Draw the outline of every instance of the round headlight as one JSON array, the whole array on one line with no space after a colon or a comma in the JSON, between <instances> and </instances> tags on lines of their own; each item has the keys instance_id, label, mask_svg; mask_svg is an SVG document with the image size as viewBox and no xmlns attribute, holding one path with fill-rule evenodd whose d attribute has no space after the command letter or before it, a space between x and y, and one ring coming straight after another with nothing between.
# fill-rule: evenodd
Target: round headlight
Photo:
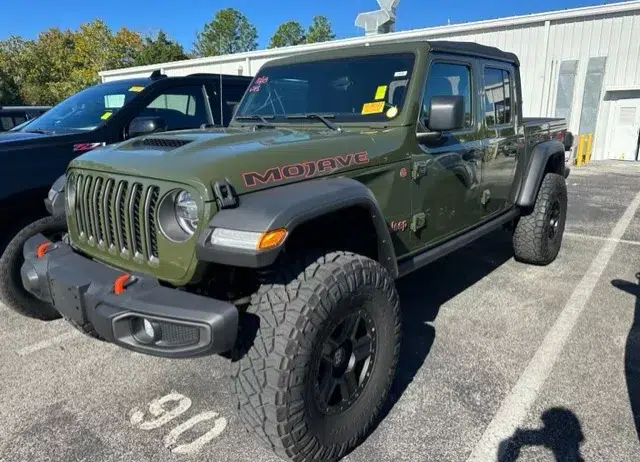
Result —
<instances>
[{"instance_id":1,"label":"round headlight","mask_svg":"<svg viewBox=\"0 0 640 462\"><path fill-rule=\"evenodd\" d=\"M198 207L196 202L187 191L181 191L176 195L175 204L175 214L177 222L184 232L190 235L193 235L198 225Z\"/></svg>"},{"instance_id":2,"label":"round headlight","mask_svg":"<svg viewBox=\"0 0 640 462\"><path fill-rule=\"evenodd\" d=\"M70 175L67 180L66 191L66 199L65 203L68 210L72 210L75 208L76 196L76 181L74 176Z\"/></svg>"}]
</instances>

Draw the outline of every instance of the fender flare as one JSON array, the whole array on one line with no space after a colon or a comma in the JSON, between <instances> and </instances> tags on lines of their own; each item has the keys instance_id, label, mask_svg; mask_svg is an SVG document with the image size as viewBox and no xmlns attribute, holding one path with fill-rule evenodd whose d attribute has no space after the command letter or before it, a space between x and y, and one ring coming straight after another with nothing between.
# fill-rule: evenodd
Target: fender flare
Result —
<instances>
[{"instance_id":1,"label":"fender flare","mask_svg":"<svg viewBox=\"0 0 640 462\"><path fill-rule=\"evenodd\" d=\"M299 226L313 219L332 212L354 206L360 206L368 211L377 235L379 261L395 279L398 274L397 262L388 226L373 194L365 185L353 179L341 178L318 179L276 187L241 196L239 207L220 210L210 221L207 226L199 235L196 246L197 260L240 267L261 268L272 264L277 258L286 242L272 249L262 250L231 248L212 245L210 239L214 228L222 228L240 231L262 233L286 227L289 235Z\"/></svg>"},{"instance_id":2,"label":"fender flare","mask_svg":"<svg viewBox=\"0 0 640 462\"><path fill-rule=\"evenodd\" d=\"M565 149L562 142L555 140L549 140L540 143L535 146L530 157L530 160L525 172L524 179L516 200L516 204L521 207L532 207L535 203L539 189L543 179L548 161L554 155L562 155L562 169L564 174L564 155Z\"/></svg>"}]
</instances>

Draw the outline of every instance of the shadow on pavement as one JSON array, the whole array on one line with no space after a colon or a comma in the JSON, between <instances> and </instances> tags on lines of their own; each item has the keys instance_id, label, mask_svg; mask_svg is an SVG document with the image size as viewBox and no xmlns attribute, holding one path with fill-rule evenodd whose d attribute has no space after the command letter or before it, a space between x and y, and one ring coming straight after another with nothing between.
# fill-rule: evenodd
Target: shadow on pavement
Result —
<instances>
[{"instance_id":1,"label":"shadow on pavement","mask_svg":"<svg viewBox=\"0 0 640 462\"><path fill-rule=\"evenodd\" d=\"M398 290L400 297L402 313L403 333L400 356L396 378L391 388L388 400L380 418L379 423L385 418L410 384L426 359L435 340L435 328L429 323L435 320L442 305L482 279L502 265L513 256L511 234L501 231L496 231L468 246L398 281Z\"/></svg>"},{"instance_id":2,"label":"shadow on pavement","mask_svg":"<svg viewBox=\"0 0 640 462\"><path fill-rule=\"evenodd\" d=\"M511 437L501 442L498 452L498 462L513 462L517 460L523 447L530 446L542 446L553 452L556 462L579 462L584 461L580 453L580 444L585 440L578 417L571 411L565 408L552 408L545 411L541 417L544 426L538 429L524 429L518 428Z\"/></svg>"},{"instance_id":3,"label":"shadow on pavement","mask_svg":"<svg viewBox=\"0 0 640 462\"><path fill-rule=\"evenodd\" d=\"M637 283L620 280L613 280L612 283L615 287L636 297L634 320L627 338L625 353L625 372L628 391L631 406L635 424L636 432L640 441L640 273L636 273Z\"/></svg>"}]
</instances>

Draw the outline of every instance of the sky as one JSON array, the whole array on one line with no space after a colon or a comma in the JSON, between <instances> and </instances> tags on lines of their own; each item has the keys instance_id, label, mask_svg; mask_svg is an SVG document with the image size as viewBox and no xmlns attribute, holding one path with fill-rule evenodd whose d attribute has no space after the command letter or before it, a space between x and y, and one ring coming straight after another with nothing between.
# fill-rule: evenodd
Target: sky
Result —
<instances>
[{"instance_id":1,"label":"sky","mask_svg":"<svg viewBox=\"0 0 640 462\"><path fill-rule=\"evenodd\" d=\"M228 7L238 8L257 27L259 36L259 48L265 48L271 36L279 24L288 20L297 20L306 27L314 15L324 15L328 17L338 38L343 38L363 35L363 30L353 25L358 12L379 10L376 0L185 0L179 1L172 0L31 0L26 4L13 0L0 0L0 41L13 34L29 39L36 38L38 33L51 27L76 29L82 23L101 17L113 30L124 26L142 33L154 33L160 28L166 31L170 37L183 45L187 51L191 49L197 33L206 22L210 21L217 10ZM461 23L472 21L609 3L603 0L429 0L400 0L398 5L396 30L405 30L439 25Z\"/></svg>"}]
</instances>

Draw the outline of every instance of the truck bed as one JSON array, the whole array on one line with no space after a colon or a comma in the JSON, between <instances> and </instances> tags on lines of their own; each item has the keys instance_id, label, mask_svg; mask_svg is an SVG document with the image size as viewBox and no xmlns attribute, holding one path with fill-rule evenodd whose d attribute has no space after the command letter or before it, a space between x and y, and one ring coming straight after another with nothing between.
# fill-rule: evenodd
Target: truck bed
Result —
<instances>
[{"instance_id":1,"label":"truck bed","mask_svg":"<svg viewBox=\"0 0 640 462\"><path fill-rule=\"evenodd\" d=\"M522 124L524 131L525 138L530 142L537 143L551 139L563 140L567 129L566 119L560 118L526 117L522 119Z\"/></svg>"}]
</instances>

